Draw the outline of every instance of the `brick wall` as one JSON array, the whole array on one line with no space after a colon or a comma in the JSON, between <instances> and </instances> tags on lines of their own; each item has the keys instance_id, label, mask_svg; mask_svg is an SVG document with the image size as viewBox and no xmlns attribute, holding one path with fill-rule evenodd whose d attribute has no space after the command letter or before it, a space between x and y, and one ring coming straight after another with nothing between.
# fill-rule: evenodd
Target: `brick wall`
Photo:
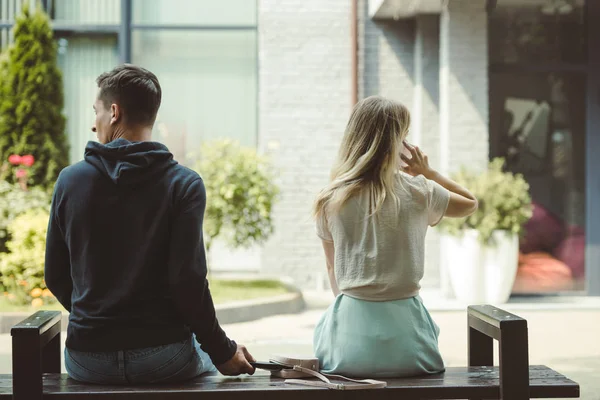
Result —
<instances>
[{"instance_id":1,"label":"brick wall","mask_svg":"<svg viewBox=\"0 0 600 400\"><path fill-rule=\"evenodd\" d=\"M414 59L415 23L414 19L405 19L396 21L384 20L373 21L368 14L367 0L359 0L358 13L359 23L358 27L359 39L358 55L359 61L359 97L363 98L372 95L381 95L401 102L411 109L413 104L414 72Z\"/></svg>"},{"instance_id":2,"label":"brick wall","mask_svg":"<svg viewBox=\"0 0 600 400\"><path fill-rule=\"evenodd\" d=\"M441 95L442 119L442 135L446 135L447 153L442 162L449 171L453 171L464 165L481 171L487 166L489 149L488 108L487 15L485 9L485 2L452 0L448 4L448 9L442 20L441 28L442 68L446 68L446 78L442 78L441 90L446 90L446 96Z\"/></svg>"},{"instance_id":3,"label":"brick wall","mask_svg":"<svg viewBox=\"0 0 600 400\"><path fill-rule=\"evenodd\" d=\"M346 0L259 0L259 148L270 154L279 171L278 181L282 190L281 197L275 211L276 233L262 250L262 272L291 276L302 287L312 289L326 284L325 262L320 243L314 231L314 223L311 217L311 205L318 191L325 185L351 110L351 92L350 2Z\"/></svg>"}]
</instances>

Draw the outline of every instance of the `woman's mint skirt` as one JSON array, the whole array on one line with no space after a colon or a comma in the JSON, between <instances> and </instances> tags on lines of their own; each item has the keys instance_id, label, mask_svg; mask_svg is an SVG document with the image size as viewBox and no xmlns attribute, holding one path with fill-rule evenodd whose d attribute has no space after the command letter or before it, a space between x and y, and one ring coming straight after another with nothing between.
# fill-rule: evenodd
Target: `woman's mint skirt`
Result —
<instances>
[{"instance_id":1,"label":"woman's mint skirt","mask_svg":"<svg viewBox=\"0 0 600 400\"><path fill-rule=\"evenodd\" d=\"M444 372L444 365L438 347L439 328L434 322L419 297L385 302L375 302L356 299L342 294L338 296L322 317L315 329L313 342L315 354L319 361L323 372L363 378L381 378L406 377Z\"/></svg>"}]
</instances>

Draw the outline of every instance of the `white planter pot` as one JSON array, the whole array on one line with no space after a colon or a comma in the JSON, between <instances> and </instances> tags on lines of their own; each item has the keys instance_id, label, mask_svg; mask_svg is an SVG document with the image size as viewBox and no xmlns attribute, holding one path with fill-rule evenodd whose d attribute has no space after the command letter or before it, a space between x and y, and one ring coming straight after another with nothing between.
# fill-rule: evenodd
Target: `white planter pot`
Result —
<instances>
[{"instance_id":1,"label":"white planter pot","mask_svg":"<svg viewBox=\"0 0 600 400\"><path fill-rule=\"evenodd\" d=\"M482 245L478 239L478 231L470 230L458 237L445 235L444 255L446 267L455 296L459 301L469 304L479 304L483 303L498 304L503 304L509 299L516 275L518 263L518 236L507 232L498 230L493 233L495 245L491 246Z\"/></svg>"}]
</instances>

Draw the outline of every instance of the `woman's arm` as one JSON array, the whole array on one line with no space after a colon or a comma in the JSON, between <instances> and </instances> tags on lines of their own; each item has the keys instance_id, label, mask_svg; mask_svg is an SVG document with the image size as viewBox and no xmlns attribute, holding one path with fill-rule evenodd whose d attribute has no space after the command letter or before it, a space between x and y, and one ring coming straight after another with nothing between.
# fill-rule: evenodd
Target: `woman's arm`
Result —
<instances>
[{"instance_id":1,"label":"woman's arm","mask_svg":"<svg viewBox=\"0 0 600 400\"><path fill-rule=\"evenodd\" d=\"M334 296L338 296L340 292L335 278L334 267L334 243L331 241L322 240L322 243L325 254L326 260L327 270L329 278L330 285Z\"/></svg>"},{"instance_id":2,"label":"woman's arm","mask_svg":"<svg viewBox=\"0 0 600 400\"><path fill-rule=\"evenodd\" d=\"M428 163L428 158L417 146L413 146L406 142L404 142L405 147L411 152L411 159L403 154L400 155L401 159L408 165L403 170L413 176L422 175L427 179L434 181L449 191L450 195L448 206L444 215L448 217L465 217L474 213L478 207L478 201L471 192L454 181L442 175L430 167Z\"/></svg>"},{"instance_id":3,"label":"woman's arm","mask_svg":"<svg viewBox=\"0 0 600 400\"><path fill-rule=\"evenodd\" d=\"M474 213L478 207L478 202L474 195L467 189L463 187L454 181L442 175L434 170L430 170L427 175L424 174L425 178L435 181L450 192L450 199L445 214L448 217L465 217Z\"/></svg>"}]
</instances>

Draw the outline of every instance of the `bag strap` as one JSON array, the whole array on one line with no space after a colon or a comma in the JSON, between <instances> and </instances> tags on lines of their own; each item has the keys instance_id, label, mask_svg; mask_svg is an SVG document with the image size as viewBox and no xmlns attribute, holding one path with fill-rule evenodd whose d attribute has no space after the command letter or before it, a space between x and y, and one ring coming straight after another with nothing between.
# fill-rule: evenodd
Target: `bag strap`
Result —
<instances>
[{"instance_id":1,"label":"bag strap","mask_svg":"<svg viewBox=\"0 0 600 400\"><path fill-rule=\"evenodd\" d=\"M386 382L369 379L361 380L356 380L339 375L323 374L311 369L296 365L293 366L293 370L313 376L321 380L321 382L298 379L286 379L284 383L294 384L317 387L324 387L336 390L348 390L371 389L385 388L388 384ZM332 383L328 377L340 379L361 384L359 385L348 385Z\"/></svg>"}]
</instances>

